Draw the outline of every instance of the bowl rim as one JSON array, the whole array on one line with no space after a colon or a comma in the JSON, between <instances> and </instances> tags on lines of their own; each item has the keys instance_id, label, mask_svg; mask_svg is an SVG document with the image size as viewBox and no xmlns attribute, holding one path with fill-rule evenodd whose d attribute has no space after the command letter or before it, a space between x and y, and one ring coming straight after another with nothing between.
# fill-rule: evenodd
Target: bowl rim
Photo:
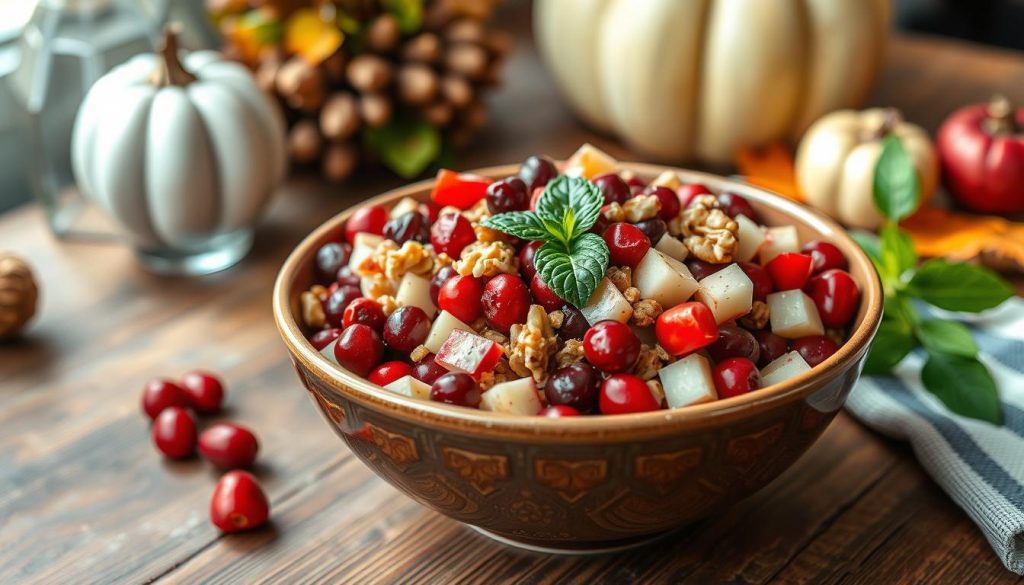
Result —
<instances>
[{"instance_id":1,"label":"bowl rim","mask_svg":"<svg viewBox=\"0 0 1024 585\"><path fill-rule=\"evenodd\" d=\"M469 432L509 437L513 436L560 441L568 439L597 440L626 432L632 435L656 436L673 433L682 428L696 430L728 423L807 396L826 383L846 373L867 350L881 321L883 300L881 283L871 261L840 225L820 212L759 187L717 175L670 166L633 162L618 162L619 169L655 176L666 170L676 172L686 182L701 182L716 192L727 190L773 208L816 231L826 233L847 257L851 271L868 275L861 284L861 318L849 337L836 353L814 368L788 380L743 395L681 408L620 415L574 417L570 420L556 418L515 416L421 400L392 393L329 361L306 340L291 312L290 288L305 263L313 260L314 245L331 233L337 233L345 220L358 208L369 205L396 203L404 197L420 198L435 184L432 178L393 189L350 207L321 224L298 244L282 265L274 285L272 303L275 322L293 360L297 360L317 378L331 381L328 387L316 386L375 410L385 409L391 414L407 421ZM511 164L480 168L466 172L493 178L514 174L519 165Z\"/></svg>"}]
</instances>

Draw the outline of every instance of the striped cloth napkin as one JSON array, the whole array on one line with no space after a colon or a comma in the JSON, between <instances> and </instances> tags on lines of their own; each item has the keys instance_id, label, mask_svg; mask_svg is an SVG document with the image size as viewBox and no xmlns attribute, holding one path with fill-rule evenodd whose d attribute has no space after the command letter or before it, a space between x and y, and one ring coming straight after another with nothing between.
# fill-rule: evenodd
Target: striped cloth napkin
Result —
<instances>
[{"instance_id":1,"label":"striped cloth napkin","mask_svg":"<svg viewBox=\"0 0 1024 585\"><path fill-rule=\"evenodd\" d=\"M1024 299L1012 298L996 309L977 315L951 314L922 306L922 311L944 318L961 320L969 326L982 352L980 358L989 368L999 387L1005 426L999 427L953 414L922 387L919 374L924 360L923 353L913 353L900 364L892 377L864 376L846 402L847 410L870 428L894 438L909 441L920 462L932 477L977 524L1006 567L1017 574L1024 574Z\"/></svg>"}]
</instances>

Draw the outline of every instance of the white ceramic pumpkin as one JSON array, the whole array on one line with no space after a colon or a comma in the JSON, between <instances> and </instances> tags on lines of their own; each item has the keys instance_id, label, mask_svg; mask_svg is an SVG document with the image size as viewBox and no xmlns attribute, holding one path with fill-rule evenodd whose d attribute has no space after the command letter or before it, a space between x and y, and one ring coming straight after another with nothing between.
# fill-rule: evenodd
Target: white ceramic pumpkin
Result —
<instances>
[{"instance_id":1,"label":"white ceramic pumpkin","mask_svg":"<svg viewBox=\"0 0 1024 585\"><path fill-rule=\"evenodd\" d=\"M890 17L887 0L540 0L535 3L535 35L541 52L568 101L585 120L600 129L617 133L634 148L663 159L679 160L695 158L718 163L730 162L738 146L759 146L780 139L795 138L825 112L859 105L867 96L879 68Z\"/></svg>"},{"instance_id":2,"label":"white ceramic pumpkin","mask_svg":"<svg viewBox=\"0 0 1024 585\"><path fill-rule=\"evenodd\" d=\"M142 54L113 69L93 85L79 109L72 138L72 163L77 182L84 193L123 224L143 249L201 250L211 238L251 229L286 169L284 121L276 106L259 90L252 76L242 65L226 61L216 52L195 52L179 60L175 33L168 31L160 54Z\"/></svg>"}]
</instances>

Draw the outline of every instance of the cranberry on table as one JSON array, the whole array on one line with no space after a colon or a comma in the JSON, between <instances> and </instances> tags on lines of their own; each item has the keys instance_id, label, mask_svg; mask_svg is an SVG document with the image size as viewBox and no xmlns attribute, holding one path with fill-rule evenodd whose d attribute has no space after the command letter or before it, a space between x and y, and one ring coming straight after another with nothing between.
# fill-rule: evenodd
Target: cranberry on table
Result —
<instances>
[{"instance_id":1,"label":"cranberry on table","mask_svg":"<svg viewBox=\"0 0 1024 585\"><path fill-rule=\"evenodd\" d=\"M490 326L507 334L512 324L525 323L531 302L531 297L526 285L521 279L513 275L503 273L493 277L486 283L481 300L484 316Z\"/></svg>"},{"instance_id":2,"label":"cranberry on table","mask_svg":"<svg viewBox=\"0 0 1024 585\"><path fill-rule=\"evenodd\" d=\"M714 316L707 306L699 302L685 302L663 312L657 319L655 325L655 334L660 345L670 354L676 356L683 356L712 343L719 338L718 327Z\"/></svg>"},{"instance_id":3,"label":"cranberry on table","mask_svg":"<svg viewBox=\"0 0 1024 585\"><path fill-rule=\"evenodd\" d=\"M432 384L430 394L430 400L443 403L476 408L480 404L481 394L477 383L469 374L450 372L437 378Z\"/></svg>"},{"instance_id":4,"label":"cranberry on table","mask_svg":"<svg viewBox=\"0 0 1024 585\"><path fill-rule=\"evenodd\" d=\"M543 156L530 156L520 167L518 175L524 182L531 192L535 189L546 186L548 182L560 175L554 162L550 158Z\"/></svg>"},{"instance_id":5,"label":"cranberry on table","mask_svg":"<svg viewBox=\"0 0 1024 585\"><path fill-rule=\"evenodd\" d=\"M160 412L169 407L190 407L189 395L178 384L166 379L153 379L146 384L143 390L141 401L142 409L150 419L156 419Z\"/></svg>"},{"instance_id":6,"label":"cranberry on table","mask_svg":"<svg viewBox=\"0 0 1024 585\"><path fill-rule=\"evenodd\" d=\"M634 225L644 233L652 244L656 244L663 237L667 231L667 225L665 221L659 218L655 218L638 222Z\"/></svg>"},{"instance_id":7,"label":"cranberry on table","mask_svg":"<svg viewBox=\"0 0 1024 585\"><path fill-rule=\"evenodd\" d=\"M762 266L758 264L750 262L737 262L739 266L751 281L753 285L753 300L765 301L768 294L774 292L773 284L770 276L767 270Z\"/></svg>"},{"instance_id":8,"label":"cranberry on table","mask_svg":"<svg viewBox=\"0 0 1024 585\"><path fill-rule=\"evenodd\" d=\"M612 320L604 320L593 325L586 333L583 340L584 355L589 362L602 371L611 373L625 371L634 365L639 356L641 343L633 331L627 324Z\"/></svg>"},{"instance_id":9,"label":"cranberry on table","mask_svg":"<svg viewBox=\"0 0 1024 585\"><path fill-rule=\"evenodd\" d=\"M219 411L224 397L224 388L222 383L217 377L210 373L201 371L193 371L187 373L182 377L181 386L189 398L190 406L197 412L203 414L211 414Z\"/></svg>"},{"instance_id":10,"label":"cranberry on table","mask_svg":"<svg viewBox=\"0 0 1024 585\"><path fill-rule=\"evenodd\" d=\"M818 240L808 241L801 249L801 252L812 257L813 261L813 274L817 274L830 269L835 269L848 270L848 261L838 247L830 243Z\"/></svg>"},{"instance_id":11,"label":"cranberry on table","mask_svg":"<svg viewBox=\"0 0 1024 585\"><path fill-rule=\"evenodd\" d=\"M558 335L564 340L573 339L582 340L590 325L581 311L574 306L569 304L564 304L560 309L564 316L562 325L557 331Z\"/></svg>"},{"instance_id":12,"label":"cranberry on table","mask_svg":"<svg viewBox=\"0 0 1024 585\"><path fill-rule=\"evenodd\" d=\"M172 406L162 410L155 420L151 431L154 444L166 457L173 459L180 459L188 457L194 454L196 448L197 438L196 422L193 416L187 409L176 406Z\"/></svg>"},{"instance_id":13,"label":"cranberry on table","mask_svg":"<svg viewBox=\"0 0 1024 585\"><path fill-rule=\"evenodd\" d=\"M330 242L320 247L315 258L315 266L318 278L325 283L334 281L339 270L348 263L351 252L351 247L348 243L334 242Z\"/></svg>"},{"instance_id":14,"label":"cranberry on table","mask_svg":"<svg viewBox=\"0 0 1024 585\"><path fill-rule=\"evenodd\" d=\"M600 190L604 197L604 203L609 204L614 202L622 204L632 197L630 186L617 174L613 173L607 173L596 176L592 181Z\"/></svg>"},{"instance_id":15,"label":"cranberry on table","mask_svg":"<svg viewBox=\"0 0 1024 585\"><path fill-rule=\"evenodd\" d=\"M348 305L357 298L362 297L362 293L359 287L350 285L343 285L338 287L335 291L331 292L323 304L324 311L327 323L333 327L342 327L344 320L344 312Z\"/></svg>"},{"instance_id":16,"label":"cranberry on table","mask_svg":"<svg viewBox=\"0 0 1024 585\"><path fill-rule=\"evenodd\" d=\"M374 368L367 377L368 381L377 385L384 386L413 373L413 367L408 363L401 361L388 361Z\"/></svg>"},{"instance_id":17,"label":"cranberry on table","mask_svg":"<svg viewBox=\"0 0 1024 585\"><path fill-rule=\"evenodd\" d=\"M344 329L334 348L335 358L341 366L346 368L361 376L365 377L371 369L380 363L384 355L385 347L380 335L367 325L359 324L354 324Z\"/></svg>"},{"instance_id":18,"label":"cranberry on table","mask_svg":"<svg viewBox=\"0 0 1024 585\"><path fill-rule=\"evenodd\" d=\"M582 415L579 411L571 407L562 405L550 405L545 407L540 411L538 412L538 416L541 416L551 418L557 418L574 416L578 416Z\"/></svg>"},{"instance_id":19,"label":"cranberry on table","mask_svg":"<svg viewBox=\"0 0 1024 585\"><path fill-rule=\"evenodd\" d=\"M449 371L435 361L435 355L431 353L412 366L412 377L427 384L432 384L438 378Z\"/></svg>"},{"instance_id":20,"label":"cranberry on table","mask_svg":"<svg viewBox=\"0 0 1024 585\"><path fill-rule=\"evenodd\" d=\"M781 291L801 289L810 277L813 265L813 259L808 255L797 253L783 253L778 255L767 264L766 268L771 277L775 289Z\"/></svg>"},{"instance_id":21,"label":"cranberry on table","mask_svg":"<svg viewBox=\"0 0 1024 585\"><path fill-rule=\"evenodd\" d=\"M435 251L439 253L445 253L452 258L459 258L461 252L464 247L476 241L476 236L472 226L468 219L457 213L446 213L441 215L433 225L430 232L430 241Z\"/></svg>"},{"instance_id":22,"label":"cranberry on table","mask_svg":"<svg viewBox=\"0 0 1024 585\"><path fill-rule=\"evenodd\" d=\"M645 234L637 227L628 223L618 222L610 225L604 233L603 237L608 247L610 256L610 264L616 266L626 266L635 267L643 258L651 247L651 242Z\"/></svg>"},{"instance_id":23,"label":"cranberry on table","mask_svg":"<svg viewBox=\"0 0 1024 585\"><path fill-rule=\"evenodd\" d=\"M552 375L544 389L545 396L549 405L571 407L580 412L591 412L597 407L600 393L601 376L594 367L586 363L581 362L562 367L555 371Z\"/></svg>"},{"instance_id":24,"label":"cranberry on table","mask_svg":"<svg viewBox=\"0 0 1024 585\"><path fill-rule=\"evenodd\" d=\"M816 366L838 351L839 346L836 342L829 338L824 336L808 336L793 340L792 349L798 352L808 364L812 367Z\"/></svg>"},{"instance_id":25,"label":"cranberry on table","mask_svg":"<svg viewBox=\"0 0 1024 585\"><path fill-rule=\"evenodd\" d=\"M720 399L728 398L741 395L760 388L762 384L760 373L755 364L748 359L736 357L727 359L717 364L714 369L712 375L717 392Z\"/></svg>"},{"instance_id":26,"label":"cranberry on table","mask_svg":"<svg viewBox=\"0 0 1024 585\"><path fill-rule=\"evenodd\" d=\"M540 305L549 312L561 309L565 302L557 293L544 282L540 274L535 274L531 280L530 287L530 291L535 302Z\"/></svg>"},{"instance_id":27,"label":"cranberry on table","mask_svg":"<svg viewBox=\"0 0 1024 585\"><path fill-rule=\"evenodd\" d=\"M394 350L401 352L410 352L425 341L431 326L431 321L428 315L421 308L414 306L405 306L397 309L388 317L384 327L383 338L385 343Z\"/></svg>"},{"instance_id":28,"label":"cranberry on table","mask_svg":"<svg viewBox=\"0 0 1024 585\"><path fill-rule=\"evenodd\" d=\"M526 279L532 279L536 272L534 261L534 257L538 249L545 243L541 241L530 241L523 246L519 252L520 268Z\"/></svg>"},{"instance_id":29,"label":"cranberry on table","mask_svg":"<svg viewBox=\"0 0 1024 585\"><path fill-rule=\"evenodd\" d=\"M230 533L259 527L267 521L270 509L268 499L254 476L243 470L233 470L223 475L216 485L210 503L210 517L213 524L222 531Z\"/></svg>"},{"instance_id":30,"label":"cranberry on table","mask_svg":"<svg viewBox=\"0 0 1024 585\"><path fill-rule=\"evenodd\" d=\"M729 264L716 264L707 262L696 258L688 257L684 262L693 277L699 281L725 268Z\"/></svg>"},{"instance_id":31,"label":"cranberry on table","mask_svg":"<svg viewBox=\"0 0 1024 585\"><path fill-rule=\"evenodd\" d=\"M530 191L524 181L518 177L509 177L489 185L486 192L486 202L488 210L492 215L515 211L523 211L529 209L530 199Z\"/></svg>"},{"instance_id":32,"label":"cranberry on table","mask_svg":"<svg viewBox=\"0 0 1024 585\"><path fill-rule=\"evenodd\" d=\"M389 211L385 208L378 205L359 208L350 216L345 225L345 233L346 241L350 244L354 244L355 235L358 233L368 233L376 235L382 235L385 225L389 218Z\"/></svg>"},{"instance_id":33,"label":"cranberry on table","mask_svg":"<svg viewBox=\"0 0 1024 585\"><path fill-rule=\"evenodd\" d=\"M457 275L447 280L441 287L438 294L437 304L439 308L447 311L460 320L468 324L479 318L483 313L481 301L483 295L484 287L482 280L468 275Z\"/></svg>"},{"instance_id":34,"label":"cranberry on table","mask_svg":"<svg viewBox=\"0 0 1024 585\"><path fill-rule=\"evenodd\" d=\"M784 338L767 330L759 330L751 333L757 341L759 348L759 358L757 362L758 366L763 367L782 356L789 351L787 340Z\"/></svg>"},{"instance_id":35,"label":"cranberry on table","mask_svg":"<svg viewBox=\"0 0 1024 585\"><path fill-rule=\"evenodd\" d=\"M388 220L384 227L383 233L384 237L392 240L399 244L412 240L424 243L429 242L430 238L430 227L427 218L422 214L417 211L409 211L396 218L392 218Z\"/></svg>"},{"instance_id":36,"label":"cranberry on table","mask_svg":"<svg viewBox=\"0 0 1024 585\"><path fill-rule=\"evenodd\" d=\"M458 272L450 264L439 269L432 278L430 284L430 294L433 302L437 307L440 289L448 280L458 275Z\"/></svg>"},{"instance_id":37,"label":"cranberry on table","mask_svg":"<svg viewBox=\"0 0 1024 585\"><path fill-rule=\"evenodd\" d=\"M617 374L609 377L601 384L599 403L600 412L606 415L625 414L652 411L661 409L661 403L656 399L645 381L637 376L629 374Z\"/></svg>"},{"instance_id":38,"label":"cranberry on table","mask_svg":"<svg viewBox=\"0 0 1024 585\"><path fill-rule=\"evenodd\" d=\"M743 357L757 364L760 356L760 348L758 342L750 332L738 326L731 324L721 324L719 328L719 338L707 347L708 353L717 362L733 357Z\"/></svg>"},{"instance_id":39,"label":"cranberry on table","mask_svg":"<svg viewBox=\"0 0 1024 585\"><path fill-rule=\"evenodd\" d=\"M682 208L688 207L695 197L702 195L711 194L710 190L702 184L696 183L691 183L689 184L685 184L679 187L676 192L681 204Z\"/></svg>"},{"instance_id":40,"label":"cranberry on table","mask_svg":"<svg viewBox=\"0 0 1024 585\"><path fill-rule=\"evenodd\" d=\"M312 346L319 351L326 347L341 335L342 329L338 328L332 328L328 329L320 330L310 336L309 341Z\"/></svg>"},{"instance_id":41,"label":"cranberry on table","mask_svg":"<svg viewBox=\"0 0 1024 585\"><path fill-rule=\"evenodd\" d=\"M718 195L718 202L722 207L724 212L731 217L734 218L742 214L752 221L760 223L759 216L747 200L741 196L733 193L725 192Z\"/></svg>"},{"instance_id":42,"label":"cranberry on table","mask_svg":"<svg viewBox=\"0 0 1024 585\"><path fill-rule=\"evenodd\" d=\"M832 269L811 277L807 284L806 292L815 303L823 324L827 327L839 328L847 325L854 317L859 306L860 292L856 283L850 274L842 270Z\"/></svg>"},{"instance_id":43,"label":"cranberry on table","mask_svg":"<svg viewBox=\"0 0 1024 585\"><path fill-rule=\"evenodd\" d=\"M216 423L205 430L199 435L198 446L200 455L217 467L224 469L232 469L245 468L251 466L255 460L259 449L258 441L253 432L244 426L232 423Z\"/></svg>"},{"instance_id":44,"label":"cranberry on table","mask_svg":"<svg viewBox=\"0 0 1024 585\"><path fill-rule=\"evenodd\" d=\"M672 190L663 186L649 186L643 192L644 194L655 195L658 199L661 205L659 213L659 217L664 220L670 220L676 217L679 213L681 209L681 204L678 195Z\"/></svg>"},{"instance_id":45,"label":"cranberry on table","mask_svg":"<svg viewBox=\"0 0 1024 585\"><path fill-rule=\"evenodd\" d=\"M341 267L336 274L335 284L339 286L344 286L348 285L358 287L360 286L361 278L354 272L352 268L346 265Z\"/></svg>"},{"instance_id":46,"label":"cranberry on table","mask_svg":"<svg viewBox=\"0 0 1024 585\"><path fill-rule=\"evenodd\" d=\"M363 297L352 300L343 312L343 327L347 327L353 324L360 323L366 325L379 332L383 330L386 319L382 306L375 300Z\"/></svg>"}]
</instances>

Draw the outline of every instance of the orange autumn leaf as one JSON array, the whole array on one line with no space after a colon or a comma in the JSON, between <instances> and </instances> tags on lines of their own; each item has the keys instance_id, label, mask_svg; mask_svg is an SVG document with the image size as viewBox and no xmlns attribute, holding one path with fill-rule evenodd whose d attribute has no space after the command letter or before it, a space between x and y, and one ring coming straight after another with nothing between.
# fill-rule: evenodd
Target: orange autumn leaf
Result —
<instances>
[{"instance_id":1,"label":"orange autumn leaf","mask_svg":"<svg viewBox=\"0 0 1024 585\"><path fill-rule=\"evenodd\" d=\"M309 9L296 10L288 19L284 35L284 45L287 53L299 55L312 65L318 65L336 52L344 40L344 35L334 22L322 19L316 11Z\"/></svg>"},{"instance_id":2,"label":"orange autumn leaf","mask_svg":"<svg viewBox=\"0 0 1024 585\"><path fill-rule=\"evenodd\" d=\"M792 156L787 147L780 143L776 143L761 149L742 148L736 152L736 164L740 173L745 176L746 180L750 183L799 202L804 202L796 181L794 164Z\"/></svg>"}]
</instances>

